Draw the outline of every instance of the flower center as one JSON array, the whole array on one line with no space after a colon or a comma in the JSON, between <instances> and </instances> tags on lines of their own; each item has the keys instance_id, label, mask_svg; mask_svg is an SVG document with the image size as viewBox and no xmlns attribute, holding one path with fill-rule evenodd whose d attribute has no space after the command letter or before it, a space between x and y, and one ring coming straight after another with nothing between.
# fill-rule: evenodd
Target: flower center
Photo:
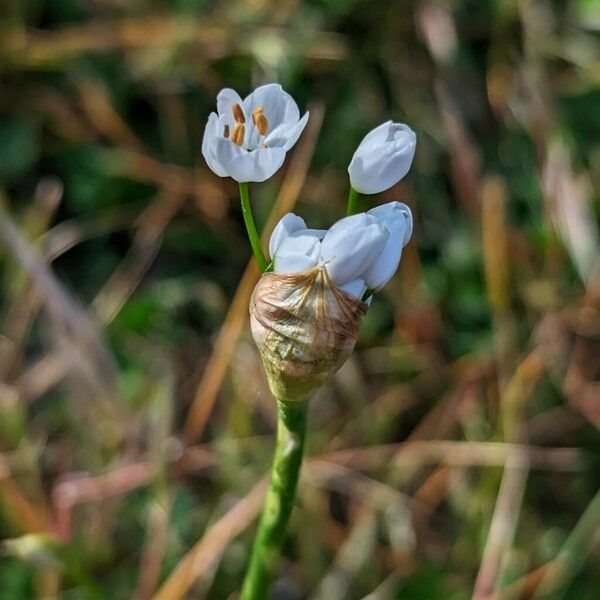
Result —
<instances>
[{"instance_id":1,"label":"flower center","mask_svg":"<svg viewBox=\"0 0 600 600\"><path fill-rule=\"evenodd\" d=\"M245 137L245 126L246 120L244 112L239 103L232 103L232 112L235 124L232 131L230 133L230 127L226 124L223 131L223 136L229 139L238 146L243 146ZM265 136L268 131L268 120L264 114L264 110L262 106L256 106L252 112L252 120L258 132L261 137ZM261 143L259 147L265 147L265 143Z\"/></svg>"}]
</instances>

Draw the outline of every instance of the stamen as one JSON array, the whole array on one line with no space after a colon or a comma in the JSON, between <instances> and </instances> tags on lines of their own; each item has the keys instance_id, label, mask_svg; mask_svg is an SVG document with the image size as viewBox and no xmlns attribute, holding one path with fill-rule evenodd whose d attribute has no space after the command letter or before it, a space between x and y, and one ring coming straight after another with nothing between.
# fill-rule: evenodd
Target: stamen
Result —
<instances>
[{"instance_id":1,"label":"stamen","mask_svg":"<svg viewBox=\"0 0 600 600\"><path fill-rule=\"evenodd\" d=\"M228 124L225 124L224 127L223 135L225 138L229 138L230 130L230 128Z\"/></svg>"},{"instance_id":2,"label":"stamen","mask_svg":"<svg viewBox=\"0 0 600 600\"><path fill-rule=\"evenodd\" d=\"M243 145L245 134L245 126L241 123L237 122L235 126L231 135L231 139L236 145L241 146Z\"/></svg>"},{"instance_id":3,"label":"stamen","mask_svg":"<svg viewBox=\"0 0 600 600\"><path fill-rule=\"evenodd\" d=\"M245 124L246 120L243 110L239 104L237 103L233 103L232 106L232 111L234 119L236 123Z\"/></svg>"},{"instance_id":4,"label":"stamen","mask_svg":"<svg viewBox=\"0 0 600 600\"><path fill-rule=\"evenodd\" d=\"M263 106L257 106L252 112L253 121L260 135L263 136L267 134L268 128L268 121L265 116L263 110Z\"/></svg>"}]
</instances>

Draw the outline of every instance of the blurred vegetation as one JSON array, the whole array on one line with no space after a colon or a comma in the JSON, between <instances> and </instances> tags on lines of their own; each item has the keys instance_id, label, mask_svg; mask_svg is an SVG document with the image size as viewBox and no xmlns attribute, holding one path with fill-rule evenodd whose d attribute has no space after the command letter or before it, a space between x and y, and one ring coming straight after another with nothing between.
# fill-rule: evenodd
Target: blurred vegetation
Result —
<instances>
[{"instance_id":1,"label":"blurred vegetation","mask_svg":"<svg viewBox=\"0 0 600 600\"><path fill-rule=\"evenodd\" d=\"M600 588L599 552L600 296L598 197L600 110L598 34L600 10L597 0L222 1L216 0L17 0L0 6L0 539L0 600L118 598L231 598L241 583L273 443L274 408L247 325L247 301L257 276L243 229L236 186L209 173L199 151L204 124L220 87L233 87L243 95L262 82L279 81L313 117L283 170L271 181L252 188L257 221L268 228L282 211L295 210L314 226L327 226L343 215L347 190L346 168L357 143L369 129L388 118L409 123L419 136L412 174L382 197L363 197L363 208L398 197L412 206L417 224L400 272L376 299L365 320L356 353L312 403L308 456L273 597L284 599L488 599L549 598L596 599Z\"/></svg>"}]
</instances>

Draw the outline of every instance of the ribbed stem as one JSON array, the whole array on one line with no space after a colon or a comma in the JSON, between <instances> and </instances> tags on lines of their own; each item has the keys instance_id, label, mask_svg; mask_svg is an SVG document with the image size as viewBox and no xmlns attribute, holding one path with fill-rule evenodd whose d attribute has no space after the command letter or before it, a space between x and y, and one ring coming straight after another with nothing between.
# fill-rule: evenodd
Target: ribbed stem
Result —
<instances>
[{"instance_id":1,"label":"ribbed stem","mask_svg":"<svg viewBox=\"0 0 600 600\"><path fill-rule=\"evenodd\" d=\"M265 600L268 596L268 591L284 540L287 524L293 507L302 459L306 428L308 401L292 402L278 401L278 416L277 439L269 487L241 593L240 600Z\"/></svg>"},{"instance_id":2,"label":"ribbed stem","mask_svg":"<svg viewBox=\"0 0 600 600\"><path fill-rule=\"evenodd\" d=\"M357 212L359 199L359 192L351 186L350 188L347 205L346 215L349 216L354 214Z\"/></svg>"},{"instance_id":3,"label":"ribbed stem","mask_svg":"<svg viewBox=\"0 0 600 600\"><path fill-rule=\"evenodd\" d=\"M240 197L243 216L249 239L251 246L259 267L260 271L264 273L269 266L262 249L259 235L257 231L253 216L249 192L249 184L246 182L239 182Z\"/></svg>"}]
</instances>

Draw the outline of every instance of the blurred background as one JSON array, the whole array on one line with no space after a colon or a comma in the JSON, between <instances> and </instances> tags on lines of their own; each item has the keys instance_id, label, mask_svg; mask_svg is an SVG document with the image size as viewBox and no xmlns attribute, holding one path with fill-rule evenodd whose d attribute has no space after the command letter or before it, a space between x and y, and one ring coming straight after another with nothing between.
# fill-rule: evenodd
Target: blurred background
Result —
<instances>
[{"instance_id":1,"label":"blurred background","mask_svg":"<svg viewBox=\"0 0 600 600\"><path fill-rule=\"evenodd\" d=\"M257 222L267 235L280 215L293 209L315 227L327 227L344 214L348 183L346 169L357 143L373 126L390 119L408 123L419 135L413 170L394 190L360 200L363 210L393 198L408 202L415 214L415 231L398 274L372 303L353 357L312 401L307 458L272 597L317 600L598 598L600 587L600 292L598 175L600 171L599 5L596 0L413 0L405 1L277 0L13 0L0 11L0 599L234 599L243 577L274 442L275 409L248 326L248 300L258 276L247 245L235 182L214 177L199 154L204 125L221 87L234 87L243 96L262 83L279 81L311 115L308 127L276 177L251 187Z\"/></svg>"}]
</instances>

